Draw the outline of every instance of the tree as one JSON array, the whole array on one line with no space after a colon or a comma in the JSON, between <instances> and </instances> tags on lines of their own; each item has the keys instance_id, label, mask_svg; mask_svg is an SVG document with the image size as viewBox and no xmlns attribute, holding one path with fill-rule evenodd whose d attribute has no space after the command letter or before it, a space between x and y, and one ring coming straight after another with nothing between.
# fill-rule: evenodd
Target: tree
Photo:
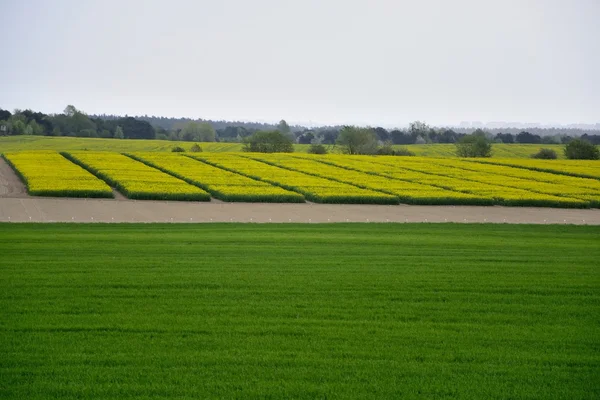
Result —
<instances>
[{"instance_id":1,"label":"tree","mask_svg":"<svg viewBox=\"0 0 600 400\"><path fill-rule=\"evenodd\" d=\"M291 129L285 120L282 119L277 126L277 130L281 133L287 135L291 133Z\"/></svg>"},{"instance_id":2,"label":"tree","mask_svg":"<svg viewBox=\"0 0 600 400\"><path fill-rule=\"evenodd\" d=\"M72 117L78 112L79 112L73 105L69 105L67 106L66 106L63 112L64 115L68 117Z\"/></svg>"},{"instance_id":3,"label":"tree","mask_svg":"<svg viewBox=\"0 0 600 400\"><path fill-rule=\"evenodd\" d=\"M336 141L340 133L338 129L327 129L319 132L319 133L323 138L322 143L325 144L335 144Z\"/></svg>"},{"instance_id":4,"label":"tree","mask_svg":"<svg viewBox=\"0 0 600 400\"><path fill-rule=\"evenodd\" d=\"M514 135L513 135L509 133L504 134L502 133L497 133L494 139L497 141L504 143L514 143L515 140Z\"/></svg>"},{"instance_id":5,"label":"tree","mask_svg":"<svg viewBox=\"0 0 600 400\"><path fill-rule=\"evenodd\" d=\"M415 121L409 124L409 133L413 140L413 143L417 143L417 138L420 137L426 142L424 143L430 142L430 133L434 130L424 122L419 121Z\"/></svg>"},{"instance_id":6,"label":"tree","mask_svg":"<svg viewBox=\"0 0 600 400\"><path fill-rule=\"evenodd\" d=\"M244 142L243 151L252 152L272 153L281 152L285 152L289 153L293 152L293 143L289 136L283 134L278 131L259 131L248 137L244 138Z\"/></svg>"},{"instance_id":7,"label":"tree","mask_svg":"<svg viewBox=\"0 0 600 400\"><path fill-rule=\"evenodd\" d=\"M337 143L341 146L344 153L349 154L376 154L378 145L377 137L371 128L364 128L352 126L344 126L340 131L340 133L337 139Z\"/></svg>"},{"instance_id":8,"label":"tree","mask_svg":"<svg viewBox=\"0 0 600 400\"><path fill-rule=\"evenodd\" d=\"M386 142L390 140L390 134L385 128L381 127L377 127L373 129L373 130L377 137L381 142Z\"/></svg>"},{"instance_id":9,"label":"tree","mask_svg":"<svg viewBox=\"0 0 600 400\"><path fill-rule=\"evenodd\" d=\"M12 115L13 114L9 111L8 110L0 109L0 121L8 121L8 120Z\"/></svg>"},{"instance_id":10,"label":"tree","mask_svg":"<svg viewBox=\"0 0 600 400\"><path fill-rule=\"evenodd\" d=\"M138 120L132 117L124 117L116 120L116 124L122 127L124 134L125 138L136 139L155 139L155 133L154 129L148 122L144 121Z\"/></svg>"},{"instance_id":11,"label":"tree","mask_svg":"<svg viewBox=\"0 0 600 400\"><path fill-rule=\"evenodd\" d=\"M413 138L410 135L403 131L397 129L390 132L391 139L394 144L413 144L414 142Z\"/></svg>"},{"instance_id":12,"label":"tree","mask_svg":"<svg viewBox=\"0 0 600 400\"><path fill-rule=\"evenodd\" d=\"M314 133L310 131L306 131L308 132L304 132L298 139L298 143L303 144L311 144L315 137Z\"/></svg>"},{"instance_id":13,"label":"tree","mask_svg":"<svg viewBox=\"0 0 600 400\"><path fill-rule=\"evenodd\" d=\"M516 137L516 142L521 143L530 143L537 144L541 143L541 137L538 135L534 135L528 132L524 131L519 133Z\"/></svg>"},{"instance_id":14,"label":"tree","mask_svg":"<svg viewBox=\"0 0 600 400\"><path fill-rule=\"evenodd\" d=\"M566 158L571 159L582 159L595 160L600 159L600 152L598 148L594 145L587 141L582 139L572 139L566 146L564 152Z\"/></svg>"},{"instance_id":15,"label":"tree","mask_svg":"<svg viewBox=\"0 0 600 400\"><path fill-rule=\"evenodd\" d=\"M12 135L21 135L25 134L27 126L22 120L17 119L16 121L12 122L10 127L10 131Z\"/></svg>"},{"instance_id":16,"label":"tree","mask_svg":"<svg viewBox=\"0 0 600 400\"><path fill-rule=\"evenodd\" d=\"M214 142L216 139L216 134L215 130L211 124L207 122L202 122L204 123L200 123L200 141L205 142Z\"/></svg>"},{"instance_id":17,"label":"tree","mask_svg":"<svg viewBox=\"0 0 600 400\"><path fill-rule=\"evenodd\" d=\"M458 140L458 136L456 132L451 129L446 129L438 133L438 142L441 143L454 143Z\"/></svg>"},{"instance_id":18,"label":"tree","mask_svg":"<svg viewBox=\"0 0 600 400\"><path fill-rule=\"evenodd\" d=\"M28 131L30 131L29 135L30 134L35 135L42 135L44 132L44 128L34 120L31 120L28 125Z\"/></svg>"},{"instance_id":19,"label":"tree","mask_svg":"<svg viewBox=\"0 0 600 400\"><path fill-rule=\"evenodd\" d=\"M185 125L181 131L180 136L184 141L206 142L215 141L216 133L214 129L210 124L205 122L199 123L194 121L190 121Z\"/></svg>"},{"instance_id":20,"label":"tree","mask_svg":"<svg viewBox=\"0 0 600 400\"><path fill-rule=\"evenodd\" d=\"M120 127L122 126L117 126L116 130L115 131L114 138L119 139L124 139L124 133L122 128Z\"/></svg>"},{"instance_id":21,"label":"tree","mask_svg":"<svg viewBox=\"0 0 600 400\"><path fill-rule=\"evenodd\" d=\"M472 134L464 136L456 143L457 155L460 157L490 157L491 155L492 145L487 139L483 131L477 131Z\"/></svg>"}]
</instances>

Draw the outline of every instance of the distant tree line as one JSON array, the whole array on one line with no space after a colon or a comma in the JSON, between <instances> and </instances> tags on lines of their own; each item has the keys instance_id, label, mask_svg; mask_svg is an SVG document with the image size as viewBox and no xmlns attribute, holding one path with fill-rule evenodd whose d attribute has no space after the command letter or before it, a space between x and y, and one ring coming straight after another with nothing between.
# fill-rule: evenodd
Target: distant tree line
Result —
<instances>
[{"instance_id":1,"label":"distant tree line","mask_svg":"<svg viewBox=\"0 0 600 400\"><path fill-rule=\"evenodd\" d=\"M143 139L158 139L162 140L206 142L214 141L227 142L245 142L257 132L277 131L289 138L293 143L321 145L335 145L348 129L344 126L326 126L311 128L296 125L291 127L284 119L277 124L233 121L215 121L198 119L143 116L89 115L69 104L61 114L46 114L29 110L16 110L12 112L0 108L0 135L32 135ZM600 145L600 134L593 134L571 128L533 128L526 131L520 131L513 128L484 130L465 130L464 128L432 127L423 122L415 121L406 128L389 130L382 127L364 128L372 133L378 148L393 145L441 143L459 143L461 138L474 133L485 136L487 140L495 143L565 144L578 137L593 144ZM369 147L374 148L371 142Z\"/></svg>"}]
</instances>

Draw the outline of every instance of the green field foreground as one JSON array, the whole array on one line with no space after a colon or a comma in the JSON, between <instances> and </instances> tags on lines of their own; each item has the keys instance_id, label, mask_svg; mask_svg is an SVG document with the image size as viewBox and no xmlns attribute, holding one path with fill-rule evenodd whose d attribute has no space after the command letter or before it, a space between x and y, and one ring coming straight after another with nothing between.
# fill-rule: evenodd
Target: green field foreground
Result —
<instances>
[{"instance_id":1,"label":"green field foreground","mask_svg":"<svg viewBox=\"0 0 600 400\"><path fill-rule=\"evenodd\" d=\"M30 150L44 150L67 151L81 150L100 151L129 152L162 151L167 152L176 146L180 146L189 151L195 142L186 142L159 140L148 140L89 138L33 136L6 136L0 138L0 153ZM564 158L563 145L531 144L493 144L492 158L528 158L542 148L549 148L555 150L559 158ZM419 156L444 157L456 157L456 148L454 144L428 144L418 145L393 145L394 148L406 147ZM238 152L242 150L242 144L236 143L210 142L211 143L199 143L205 152ZM294 144L295 152L307 152L310 145ZM335 153L340 148L334 148L330 146Z\"/></svg>"},{"instance_id":2,"label":"green field foreground","mask_svg":"<svg viewBox=\"0 0 600 400\"><path fill-rule=\"evenodd\" d=\"M590 226L558 226L389 224L275 225L231 224L176 225L114 225L0 224L0 399L163 398L272 398L335 398L600 399L600 228Z\"/></svg>"}]
</instances>

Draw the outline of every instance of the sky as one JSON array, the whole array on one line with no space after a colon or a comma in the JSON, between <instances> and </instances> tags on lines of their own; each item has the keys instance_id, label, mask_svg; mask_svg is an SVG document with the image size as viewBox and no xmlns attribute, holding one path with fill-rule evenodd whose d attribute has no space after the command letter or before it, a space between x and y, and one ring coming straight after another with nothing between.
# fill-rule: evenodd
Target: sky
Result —
<instances>
[{"instance_id":1,"label":"sky","mask_svg":"<svg viewBox=\"0 0 600 400\"><path fill-rule=\"evenodd\" d=\"M34 109L48 113L60 113L69 103L88 113L126 114L273 122L284 118L289 123L316 124L352 124L395 127L418 119L434 125L455 125L463 121L515 121L545 124L599 123L600 115L600 0L212 0L181 1L143 0L0 0L2 55L0 59L0 109Z\"/></svg>"}]
</instances>

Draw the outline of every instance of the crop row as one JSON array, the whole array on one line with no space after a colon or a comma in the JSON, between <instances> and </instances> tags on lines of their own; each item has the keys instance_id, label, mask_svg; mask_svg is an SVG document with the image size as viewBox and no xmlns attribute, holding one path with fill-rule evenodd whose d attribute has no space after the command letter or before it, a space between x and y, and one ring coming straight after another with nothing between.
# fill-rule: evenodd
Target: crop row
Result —
<instances>
[{"instance_id":1,"label":"crop row","mask_svg":"<svg viewBox=\"0 0 600 400\"><path fill-rule=\"evenodd\" d=\"M484 164L494 164L522 168L534 171L538 171L593 179L600 179L600 161L586 160L556 160L512 159L500 159L496 160L480 159L475 159L476 162Z\"/></svg>"},{"instance_id":2,"label":"crop row","mask_svg":"<svg viewBox=\"0 0 600 400\"><path fill-rule=\"evenodd\" d=\"M144 163L181 179L189 183L202 188L208 192L214 197L225 201L256 202L304 202L304 198L301 194L286 190L280 187L225 170L188 157L175 154L145 153L133 153L131 157Z\"/></svg>"},{"instance_id":3,"label":"crop row","mask_svg":"<svg viewBox=\"0 0 600 400\"><path fill-rule=\"evenodd\" d=\"M596 206L600 203L600 180L568 176L529 170L500 165L486 164L447 159L430 159L427 163L441 167L446 175L453 176L459 174L465 179L481 182L493 183L503 186L523 189L538 193L575 198L585 200ZM424 169L417 159L413 166L415 168Z\"/></svg>"},{"instance_id":4,"label":"crop row","mask_svg":"<svg viewBox=\"0 0 600 400\"><path fill-rule=\"evenodd\" d=\"M75 165L56 152L48 151L37 151L33 152L4 153L3 157L25 183L29 194L39 196L70 197L84 197L107 198L113 197L112 190L107 184L79 166Z\"/></svg>"},{"instance_id":5,"label":"crop row","mask_svg":"<svg viewBox=\"0 0 600 400\"><path fill-rule=\"evenodd\" d=\"M575 185L556 184L540 181L534 178L537 173L530 170L527 177L510 176L505 174L511 174L511 167L505 167L492 173L484 170L472 170L467 168L473 163L465 163L460 160L429 159L417 158L404 159L399 163L395 163L388 158L382 157L376 161L388 165L393 165L409 170L430 174L441 177L446 177L459 179L473 183L474 191L479 184L496 186L501 194L494 197L501 201L517 201L516 205L524 202L523 205L542 206L556 206L555 202L560 202L562 207L583 207L595 204L600 200L600 192L590 187L579 187Z\"/></svg>"},{"instance_id":6,"label":"crop row","mask_svg":"<svg viewBox=\"0 0 600 400\"><path fill-rule=\"evenodd\" d=\"M162 172L124 155L116 153L82 151L78 152L63 153L66 157L85 168L110 184L129 198L134 199L179 200L210 201L210 195L205 191L182 180Z\"/></svg>"},{"instance_id":7,"label":"crop row","mask_svg":"<svg viewBox=\"0 0 600 400\"><path fill-rule=\"evenodd\" d=\"M235 155L223 154L209 154L203 153L192 157L218 167L244 175L248 177L270 183L301 194L311 201L321 203L348 203L371 204L398 204L399 200L397 196L362 188L337 181L290 170L267 164L263 162Z\"/></svg>"},{"instance_id":8,"label":"crop row","mask_svg":"<svg viewBox=\"0 0 600 400\"><path fill-rule=\"evenodd\" d=\"M279 167L321 177L326 177L333 180L358 186L367 189L387 193L398 197L402 203L431 205L436 204L461 204L484 205L492 203L491 199L471 194L453 191L438 187L415 182L403 181L331 165L320 162L316 159L308 156L304 157L284 154L274 154L262 155L254 154L247 157Z\"/></svg>"},{"instance_id":9,"label":"crop row","mask_svg":"<svg viewBox=\"0 0 600 400\"><path fill-rule=\"evenodd\" d=\"M465 179L465 173L455 171L447 172L442 168L433 164L422 163L418 168L410 165L408 159L414 159L408 157L400 160L396 157L384 157L336 156L320 157L321 161L338 166L372 174L380 175L388 178L424 184L459 192L468 193L487 199L495 204L510 206L537 206L560 207L590 207L590 202L584 200L538 193L522 189Z\"/></svg>"}]
</instances>

